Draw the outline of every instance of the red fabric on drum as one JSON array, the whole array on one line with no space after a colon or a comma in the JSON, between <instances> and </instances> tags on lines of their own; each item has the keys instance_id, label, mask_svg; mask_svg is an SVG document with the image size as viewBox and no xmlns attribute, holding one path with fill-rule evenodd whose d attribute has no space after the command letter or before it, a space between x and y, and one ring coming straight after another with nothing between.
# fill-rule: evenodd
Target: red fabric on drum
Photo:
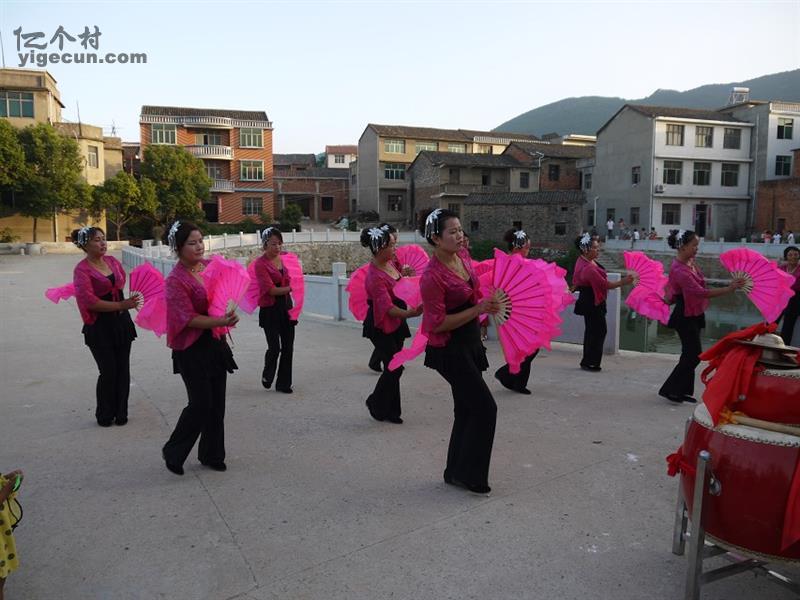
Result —
<instances>
[{"instance_id":1,"label":"red fabric on drum","mask_svg":"<svg viewBox=\"0 0 800 600\"><path fill-rule=\"evenodd\" d=\"M781 542L781 549L785 550L800 539L800 457L796 464L784 519Z\"/></svg>"},{"instance_id":2,"label":"red fabric on drum","mask_svg":"<svg viewBox=\"0 0 800 600\"><path fill-rule=\"evenodd\" d=\"M683 473L693 478L696 473L696 468L687 461L683 454L683 446L680 446L676 452L666 457L668 467L667 474L672 477L679 473Z\"/></svg>"}]
</instances>

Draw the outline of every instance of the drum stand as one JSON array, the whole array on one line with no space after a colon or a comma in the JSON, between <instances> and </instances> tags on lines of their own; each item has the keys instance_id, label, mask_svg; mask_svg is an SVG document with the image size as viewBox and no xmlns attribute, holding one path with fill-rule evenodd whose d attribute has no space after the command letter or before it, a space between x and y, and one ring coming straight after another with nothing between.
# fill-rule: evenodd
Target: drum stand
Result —
<instances>
[{"instance_id":1,"label":"drum stand","mask_svg":"<svg viewBox=\"0 0 800 600\"><path fill-rule=\"evenodd\" d=\"M764 575L800 596L800 585L788 578L768 568L766 562L752 558L743 557L713 543L706 541L703 524L705 507L704 499L708 494L716 496L722 492L722 484L715 478L710 466L711 456L709 452L704 450L698 454L695 479L693 505L695 518L690 521L680 481L673 536L672 554L683 556L686 543L688 539L688 565L684 600L700 600L701 587L708 583L747 571L752 571L757 575ZM733 564L728 565L703 572L703 560L717 556L721 556Z\"/></svg>"}]
</instances>

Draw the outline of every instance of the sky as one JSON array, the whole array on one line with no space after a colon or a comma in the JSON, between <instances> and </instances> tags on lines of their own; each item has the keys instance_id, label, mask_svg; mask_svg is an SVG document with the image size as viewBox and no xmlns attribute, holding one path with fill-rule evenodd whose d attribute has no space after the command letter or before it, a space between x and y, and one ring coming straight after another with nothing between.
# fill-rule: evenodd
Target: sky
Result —
<instances>
[{"instance_id":1,"label":"sky","mask_svg":"<svg viewBox=\"0 0 800 600\"><path fill-rule=\"evenodd\" d=\"M488 130L526 111L567 97L596 95L640 99L660 88L686 90L706 84L734 82L800 67L800 0L783 1L665 2L644 0L623 2L463 1L248 1L204 2L154 1L56 2L0 0L0 32L7 67L18 67L27 42L48 44L43 53L61 52L55 35L60 26L76 40L63 39L63 53L146 53L147 64L48 64L46 68L58 82L65 120L81 121L104 127L109 135L113 124L123 141L138 141L141 105L157 105L265 111L273 124L273 146L276 153L320 153L327 144L355 144L368 123ZM98 49L83 48L78 34L93 31L99 29ZM37 40L23 35L38 32L45 34Z\"/></svg>"}]
</instances>

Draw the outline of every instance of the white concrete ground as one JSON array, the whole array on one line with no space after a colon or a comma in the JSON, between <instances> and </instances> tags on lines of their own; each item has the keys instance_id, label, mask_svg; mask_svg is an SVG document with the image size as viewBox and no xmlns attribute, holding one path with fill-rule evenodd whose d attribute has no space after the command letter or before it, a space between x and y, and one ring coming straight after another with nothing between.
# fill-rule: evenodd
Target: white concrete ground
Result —
<instances>
[{"instance_id":1,"label":"white concrete ground","mask_svg":"<svg viewBox=\"0 0 800 600\"><path fill-rule=\"evenodd\" d=\"M0 257L0 469L24 468L26 477L20 497L26 513L16 534L22 565L7 581L8 600L114 599L450 599L683 599L685 560L670 553L677 480L667 477L664 457L678 447L691 406L671 406L655 394L676 358L628 353L606 359L599 375L578 370L578 347L561 346L534 361L530 397L508 392L486 373L500 409L490 479L493 495L480 498L444 484L441 479L453 407L445 381L417 361L402 376L404 425L379 424L369 418L363 402L378 377L365 366L371 349L354 326L304 319L298 327L293 396L264 390L258 381L265 343L254 316L244 318L234 334L234 354L241 369L229 378L226 426L229 471L220 474L201 467L192 455L181 478L166 471L159 452L186 401L181 378L172 374L169 350L149 332L141 330L133 348L130 422L126 427L99 428L93 418L96 368L80 334L80 319L73 301L55 306L43 297L44 288L69 281L76 256ZM741 575L708 586L704 599L786 599L793 596L762 578ZM501 365L499 347L489 344L491 365Z\"/></svg>"}]
</instances>

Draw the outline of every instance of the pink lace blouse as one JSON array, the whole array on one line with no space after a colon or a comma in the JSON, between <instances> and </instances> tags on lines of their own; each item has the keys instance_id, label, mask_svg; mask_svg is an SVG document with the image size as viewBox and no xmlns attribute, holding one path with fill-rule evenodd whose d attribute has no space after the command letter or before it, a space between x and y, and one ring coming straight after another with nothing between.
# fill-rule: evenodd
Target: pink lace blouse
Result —
<instances>
[{"instance_id":1,"label":"pink lace blouse","mask_svg":"<svg viewBox=\"0 0 800 600\"><path fill-rule=\"evenodd\" d=\"M573 276L573 286L577 288L587 286L591 287L594 295L594 303L596 307L601 304L607 299L608 291L608 278L605 270L593 262L581 257L579 257L575 265Z\"/></svg>"},{"instance_id":2,"label":"pink lace blouse","mask_svg":"<svg viewBox=\"0 0 800 600\"><path fill-rule=\"evenodd\" d=\"M365 286L368 297L372 304L374 326L387 334L394 332L402 323L402 319L390 316L388 312L391 307L395 306L394 301L396 297L393 290L397 282L389 274L370 263L365 280Z\"/></svg>"},{"instance_id":3,"label":"pink lace blouse","mask_svg":"<svg viewBox=\"0 0 800 600\"><path fill-rule=\"evenodd\" d=\"M703 315L709 304L704 276L696 264L693 269L680 261L673 259L670 268L667 290L668 296L682 295L684 303L684 316L689 317Z\"/></svg>"},{"instance_id":4,"label":"pink lace blouse","mask_svg":"<svg viewBox=\"0 0 800 600\"><path fill-rule=\"evenodd\" d=\"M172 270L165 282L167 311L167 346L175 350L184 350L196 342L203 333L202 329L188 326L189 322L197 316L208 314L208 300L206 288L192 274L182 263L178 262ZM202 259L203 264L208 265L210 260Z\"/></svg>"},{"instance_id":5,"label":"pink lace blouse","mask_svg":"<svg viewBox=\"0 0 800 600\"><path fill-rule=\"evenodd\" d=\"M285 287L289 286L291 282L291 278L285 265L282 272L263 254L254 261L255 265L254 268L259 287L259 296L258 307L270 307L275 305L276 301L276 296L269 295L270 290L275 287Z\"/></svg>"},{"instance_id":6,"label":"pink lace blouse","mask_svg":"<svg viewBox=\"0 0 800 600\"><path fill-rule=\"evenodd\" d=\"M77 263L73 272L73 281L76 299L83 322L88 325L93 324L97 318L97 312L89 309L102 297L111 293L114 301L121 299L126 277L122 264L115 258L111 256L102 256L103 260L110 268L114 276L113 286L108 277L92 267L86 258Z\"/></svg>"}]
</instances>

